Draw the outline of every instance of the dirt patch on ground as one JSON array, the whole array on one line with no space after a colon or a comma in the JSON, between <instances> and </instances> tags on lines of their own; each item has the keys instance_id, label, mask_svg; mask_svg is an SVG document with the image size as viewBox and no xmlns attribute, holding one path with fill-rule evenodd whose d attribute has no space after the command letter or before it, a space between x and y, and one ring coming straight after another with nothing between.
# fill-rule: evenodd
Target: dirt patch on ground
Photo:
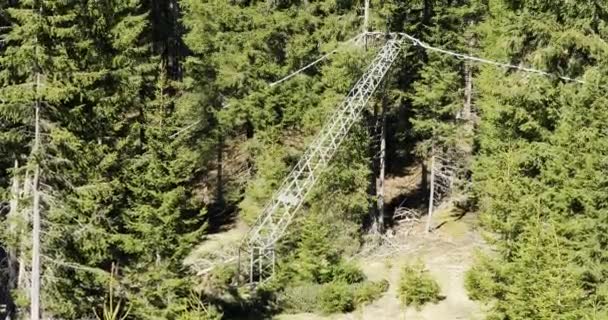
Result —
<instances>
[{"instance_id":1,"label":"dirt patch on ground","mask_svg":"<svg viewBox=\"0 0 608 320\"><path fill-rule=\"evenodd\" d=\"M433 233L427 235L424 229L425 223L421 222L411 226L397 226L386 240L384 245L371 252L367 256L358 258L357 261L370 280L387 279L391 285L382 298L351 313L323 316L311 314L282 315L275 318L283 320L324 319L360 319L379 320L383 319L432 320L452 320L463 319L472 320L483 319L483 307L469 299L464 286L464 274L470 268L475 249L484 247L483 241L475 229L476 216L457 213L450 207L438 208L432 225L439 226ZM441 292L445 299L436 304L426 305L420 311L413 308L403 308L396 293L402 266L419 260L423 261L441 288Z\"/></svg>"},{"instance_id":2,"label":"dirt patch on ground","mask_svg":"<svg viewBox=\"0 0 608 320\"><path fill-rule=\"evenodd\" d=\"M404 172L398 175L388 175L385 181L385 202L389 203L397 201L402 195L415 195L422 184L423 175L422 166L416 164L406 168L403 170Z\"/></svg>"}]
</instances>

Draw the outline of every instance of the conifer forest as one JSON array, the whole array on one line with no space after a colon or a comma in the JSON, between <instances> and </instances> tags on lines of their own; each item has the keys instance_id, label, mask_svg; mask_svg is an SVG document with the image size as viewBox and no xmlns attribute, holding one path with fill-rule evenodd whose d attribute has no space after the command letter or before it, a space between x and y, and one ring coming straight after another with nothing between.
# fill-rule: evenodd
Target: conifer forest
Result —
<instances>
[{"instance_id":1,"label":"conifer forest","mask_svg":"<svg viewBox=\"0 0 608 320\"><path fill-rule=\"evenodd\" d=\"M608 75L608 0L0 0L0 320L188 320L257 319L598 320L608 320Z\"/></svg>"}]
</instances>

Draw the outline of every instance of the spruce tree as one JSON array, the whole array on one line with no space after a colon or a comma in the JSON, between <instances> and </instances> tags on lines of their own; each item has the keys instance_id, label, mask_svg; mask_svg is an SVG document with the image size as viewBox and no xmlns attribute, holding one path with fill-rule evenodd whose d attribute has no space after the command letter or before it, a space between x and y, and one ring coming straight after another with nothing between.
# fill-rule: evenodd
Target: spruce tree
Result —
<instances>
[{"instance_id":1,"label":"spruce tree","mask_svg":"<svg viewBox=\"0 0 608 320\"><path fill-rule=\"evenodd\" d=\"M115 291L116 299L130 297L134 315L145 318L151 307L164 308L168 303L151 304L146 299L156 299L151 293L144 294L144 308L132 288L146 291L162 284L182 298L189 287L173 277L180 272L185 243L191 243L197 236L200 225L188 221L198 219L200 204L187 204L192 187L185 185L195 174L191 171L182 171L198 162L182 140L167 150L169 132L176 129L171 120L173 107L167 93L173 87L162 76L164 70L141 33L147 31L148 17L145 8L136 2L110 4L74 2L49 3L24 1L7 9L12 27L4 37L0 74L2 86L1 124L10 130L3 130L1 148L12 149L11 162L18 160L24 167L10 172L23 184L32 179L32 166L40 164L45 195L42 199L42 276L43 280L42 307L44 313L60 317L73 318L88 316L102 307L111 265L118 265L120 290ZM30 157L35 101L41 101L42 134L41 151ZM25 220L23 231L16 231L3 240L20 254L29 254L29 246L18 245L29 229ZM155 225L174 221L174 234L159 239L158 233L143 233L151 218ZM158 280L148 281L145 270L156 263L158 273L172 276L152 276ZM140 182L150 188L148 194L131 183L134 174L142 174ZM176 175L164 176L164 160L176 159L170 166ZM39 73L43 89L36 95L31 82ZM22 288L13 292L17 302L30 300ZM28 206L32 195L22 193L19 205ZM147 211L158 212L158 218L134 215ZM2 176L4 188L11 177L7 170ZM149 246L158 248L159 252L145 251ZM16 223L6 219L8 225Z\"/></svg>"},{"instance_id":2,"label":"spruce tree","mask_svg":"<svg viewBox=\"0 0 608 320\"><path fill-rule=\"evenodd\" d=\"M500 289L484 297L495 301L493 310L497 319L524 318L559 319L601 318L606 316L605 257L597 252L606 245L602 235L605 216L601 164L605 146L603 132L605 113L601 106L605 104L601 87L605 80L599 71L605 69L602 60L606 46L600 39L605 32L598 22L588 17L605 14L605 9L590 3L562 2L560 9L550 2L516 3L506 1L490 6L492 18L480 26L483 52L488 57L517 64L534 66L557 75L585 79L584 84L561 81L558 77L529 75L492 68L483 68L478 78L482 123L479 139L480 150L474 171L475 187L484 225L498 236L492 241L500 255L485 268L492 276L491 286Z\"/></svg>"}]
</instances>

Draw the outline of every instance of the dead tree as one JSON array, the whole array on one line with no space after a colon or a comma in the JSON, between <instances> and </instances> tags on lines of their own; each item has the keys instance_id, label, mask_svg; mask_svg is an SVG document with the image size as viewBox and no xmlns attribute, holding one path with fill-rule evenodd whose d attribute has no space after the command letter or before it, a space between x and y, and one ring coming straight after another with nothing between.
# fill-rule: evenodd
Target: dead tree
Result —
<instances>
[{"instance_id":1,"label":"dead tree","mask_svg":"<svg viewBox=\"0 0 608 320\"><path fill-rule=\"evenodd\" d=\"M17 224L18 222L20 187L19 178L17 175L17 171L19 168L19 163L17 159L15 159L11 191L10 207L8 217L9 222L8 231L9 235L14 239L17 239L20 232ZM8 263L8 291L13 290L17 284L18 275L17 271L19 267L17 261L18 251L15 246L8 247L8 255L7 259Z\"/></svg>"},{"instance_id":2,"label":"dead tree","mask_svg":"<svg viewBox=\"0 0 608 320\"><path fill-rule=\"evenodd\" d=\"M464 95L464 102L462 112L462 118L467 122L471 121L472 95L472 65L471 67L472 62L466 61L464 64L464 78L465 82Z\"/></svg>"},{"instance_id":3,"label":"dead tree","mask_svg":"<svg viewBox=\"0 0 608 320\"><path fill-rule=\"evenodd\" d=\"M29 286L29 282L30 276L26 267L26 253L29 246L29 242L26 237L26 233L22 227L17 235L16 234L19 244L18 263L17 284L17 288L26 294L26 298L29 298L29 292L27 289ZM32 184L30 172L27 170L24 178L23 189L21 193L21 199L29 199L31 196L31 190ZM30 215L31 207L22 206L18 211L19 213L19 222L24 226L29 225L30 221L29 217Z\"/></svg>"},{"instance_id":4,"label":"dead tree","mask_svg":"<svg viewBox=\"0 0 608 320\"><path fill-rule=\"evenodd\" d=\"M385 221L384 223L385 207L385 182L386 160L386 95L385 93L382 99L381 122L381 135L379 161L379 172L377 188L377 226L376 230L380 233L384 233L384 229Z\"/></svg>"},{"instance_id":5,"label":"dead tree","mask_svg":"<svg viewBox=\"0 0 608 320\"><path fill-rule=\"evenodd\" d=\"M433 210L437 203L451 196L455 183L458 172L457 166L455 164L459 158L458 153L453 150L441 150L433 146L431 152L430 167L429 165L430 173L429 202L426 231L431 232Z\"/></svg>"},{"instance_id":6,"label":"dead tree","mask_svg":"<svg viewBox=\"0 0 608 320\"><path fill-rule=\"evenodd\" d=\"M369 18L370 0L364 0L364 13L363 32L365 32L363 33L371 31L369 29Z\"/></svg>"},{"instance_id":7,"label":"dead tree","mask_svg":"<svg viewBox=\"0 0 608 320\"><path fill-rule=\"evenodd\" d=\"M431 231L432 217L434 207L435 179L435 163L434 148L433 148L431 156L430 165L430 190L428 210L426 229L427 234Z\"/></svg>"}]
</instances>

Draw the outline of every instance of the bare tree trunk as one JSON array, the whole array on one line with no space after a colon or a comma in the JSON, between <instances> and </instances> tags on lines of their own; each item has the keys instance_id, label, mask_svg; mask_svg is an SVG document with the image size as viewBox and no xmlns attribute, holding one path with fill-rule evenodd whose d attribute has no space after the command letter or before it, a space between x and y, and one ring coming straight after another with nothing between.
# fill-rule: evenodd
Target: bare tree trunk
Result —
<instances>
[{"instance_id":1,"label":"bare tree trunk","mask_svg":"<svg viewBox=\"0 0 608 320\"><path fill-rule=\"evenodd\" d=\"M364 17L363 28L363 32L368 32L369 30L369 9L370 5L369 1L371 0L364 0Z\"/></svg>"},{"instance_id":2,"label":"bare tree trunk","mask_svg":"<svg viewBox=\"0 0 608 320\"><path fill-rule=\"evenodd\" d=\"M386 165L385 161L386 157L386 98L384 97L382 102L381 121L381 139L380 143L379 166L379 173L377 189L377 229L380 233L384 233L385 221L384 223L385 207L385 191L385 173Z\"/></svg>"},{"instance_id":3,"label":"bare tree trunk","mask_svg":"<svg viewBox=\"0 0 608 320\"><path fill-rule=\"evenodd\" d=\"M222 132L220 132L218 139L217 162L217 187L216 200L219 205L223 207L224 201L224 194L223 190L224 190L223 186L224 182L223 177L223 163L224 141L224 137Z\"/></svg>"},{"instance_id":4,"label":"bare tree trunk","mask_svg":"<svg viewBox=\"0 0 608 320\"><path fill-rule=\"evenodd\" d=\"M471 63L467 60L464 65L465 88L464 92L465 98L462 114L463 119L468 122L471 120L471 112L472 90L472 72Z\"/></svg>"},{"instance_id":5,"label":"bare tree trunk","mask_svg":"<svg viewBox=\"0 0 608 320\"><path fill-rule=\"evenodd\" d=\"M18 261L17 288L27 293L26 289L28 286L26 279L26 272L25 253L27 248L27 244L24 237L24 231L23 229L19 231L18 238L20 243L20 247L18 257ZM31 190L31 184L30 173L26 171L23 185L23 189L21 195L22 198L28 198ZM29 225L29 212L30 208L24 208L20 210L20 217L24 225Z\"/></svg>"},{"instance_id":6,"label":"bare tree trunk","mask_svg":"<svg viewBox=\"0 0 608 320\"><path fill-rule=\"evenodd\" d=\"M471 61L465 61L464 66L464 78L465 82L464 95L464 104L462 112L463 119L465 120L465 128L469 131L471 131L473 126L472 124L473 120L472 108L473 90L473 65ZM470 52L472 49L475 45L475 40L474 35L468 35L467 44ZM474 23L473 21L468 21L469 27L472 27Z\"/></svg>"},{"instance_id":7,"label":"bare tree trunk","mask_svg":"<svg viewBox=\"0 0 608 320\"><path fill-rule=\"evenodd\" d=\"M10 320L14 314L14 305L10 297L11 292L14 290L18 283L18 267L19 269L18 256L19 252L18 247L20 232L19 213L20 187L19 178L17 174L17 170L19 167L19 162L15 158L14 169L12 180L11 195L11 199L9 203L8 224L8 233L13 243L13 244L7 247L7 273L8 277L5 290L0 290L0 293L7 293L6 301L0 301L0 303L5 303L6 320Z\"/></svg>"},{"instance_id":8,"label":"bare tree trunk","mask_svg":"<svg viewBox=\"0 0 608 320\"><path fill-rule=\"evenodd\" d=\"M41 107L39 91L40 85L40 72L36 73L36 94L35 117L35 138L33 150L33 154L35 163L33 187L33 213L32 218L33 222L32 239L32 267L31 282L30 297L31 301L30 314L30 320L40 320L40 276L41 272L40 259L40 239L41 229L40 196L40 161L39 156L41 140L40 129L40 112Z\"/></svg>"},{"instance_id":9,"label":"bare tree trunk","mask_svg":"<svg viewBox=\"0 0 608 320\"><path fill-rule=\"evenodd\" d=\"M377 152L376 143L376 137L378 133L378 106L375 102L373 105L373 114L371 114L367 120L369 130L368 132L370 137L372 137L370 142L368 151L371 157L370 168L371 173L368 188L368 195L377 196L377 190L378 186L377 179L379 164L378 159L376 156ZM377 233L377 202L372 204L370 204L368 213L371 220L371 233Z\"/></svg>"},{"instance_id":10,"label":"bare tree trunk","mask_svg":"<svg viewBox=\"0 0 608 320\"><path fill-rule=\"evenodd\" d=\"M20 186L18 177L16 173L19 166L18 160L15 158L13 180L11 191L10 210L8 215L9 217L9 234L16 239L21 231L17 229L18 220ZM18 250L15 246L8 248L8 287L9 291L15 288L18 276L17 272L18 268L17 258Z\"/></svg>"},{"instance_id":11,"label":"bare tree trunk","mask_svg":"<svg viewBox=\"0 0 608 320\"><path fill-rule=\"evenodd\" d=\"M32 258L31 293L31 320L39 320L40 318L39 311L40 313L40 276L41 272L40 259L40 235L41 231L40 202L39 180L40 178L40 169L39 165L36 165L34 177L34 196L32 242Z\"/></svg>"},{"instance_id":12,"label":"bare tree trunk","mask_svg":"<svg viewBox=\"0 0 608 320\"><path fill-rule=\"evenodd\" d=\"M435 176L435 160L434 149L433 152L432 156L431 154L430 175L430 190L429 203L427 221L426 230L428 234L431 230L432 217L434 206Z\"/></svg>"}]
</instances>

